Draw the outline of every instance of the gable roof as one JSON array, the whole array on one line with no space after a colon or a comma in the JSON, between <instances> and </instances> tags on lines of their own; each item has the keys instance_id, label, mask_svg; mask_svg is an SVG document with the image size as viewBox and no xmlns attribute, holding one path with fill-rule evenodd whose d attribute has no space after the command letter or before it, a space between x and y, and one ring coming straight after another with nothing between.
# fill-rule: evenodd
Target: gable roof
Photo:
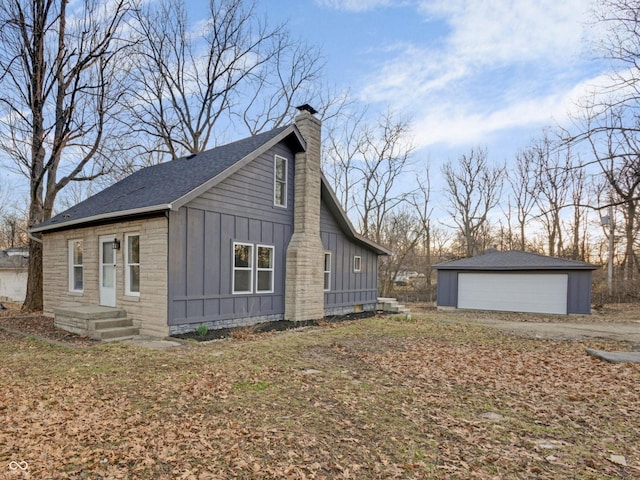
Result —
<instances>
[{"instance_id":1,"label":"gable roof","mask_svg":"<svg viewBox=\"0 0 640 480\"><path fill-rule=\"evenodd\" d=\"M176 210L214 186L281 141L289 141L294 151L306 151L306 144L297 127L293 124L281 127L199 153L141 169L107 188L31 229L32 233L44 232L75 227L83 224L171 210ZM321 180L321 189L322 195L343 232L351 239L380 255L389 255L390 251L357 233L341 206L323 174Z\"/></svg>"},{"instance_id":2,"label":"gable roof","mask_svg":"<svg viewBox=\"0 0 640 480\"><path fill-rule=\"evenodd\" d=\"M294 150L303 151L306 145L295 124L278 128L196 154L141 169L120 181L31 229L33 233L62 228L67 228L84 223L122 217L177 209L221 181L282 140L289 139L295 144Z\"/></svg>"},{"instance_id":3,"label":"gable roof","mask_svg":"<svg viewBox=\"0 0 640 480\"><path fill-rule=\"evenodd\" d=\"M601 267L580 261L559 258L547 256L515 250L502 252L492 252L468 258L452 261L444 262L431 266L437 270L491 270L498 271L521 270L594 270Z\"/></svg>"}]
</instances>

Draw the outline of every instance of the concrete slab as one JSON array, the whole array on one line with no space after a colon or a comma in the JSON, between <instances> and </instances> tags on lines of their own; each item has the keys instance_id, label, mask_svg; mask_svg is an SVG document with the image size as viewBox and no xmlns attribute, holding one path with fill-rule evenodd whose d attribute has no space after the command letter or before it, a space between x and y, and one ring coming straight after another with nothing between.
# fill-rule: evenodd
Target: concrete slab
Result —
<instances>
[{"instance_id":1,"label":"concrete slab","mask_svg":"<svg viewBox=\"0 0 640 480\"><path fill-rule=\"evenodd\" d=\"M616 363L640 363L640 352L636 351L628 352L617 351L613 352L604 351L592 349L585 349L588 354L595 357L609 362Z\"/></svg>"},{"instance_id":2,"label":"concrete slab","mask_svg":"<svg viewBox=\"0 0 640 480\"><path fill-rule=\"evenodd\" d=\"M159 339L148 337L143 337L139 336L127 340L123 340L123 344L124 343L135 346L140 347L157 350L164 350L179 347L182 345L180 342L168 340Z\"/></svg>"},{"instance_id":3,"label":"concrete slab","mask_svg":"<svg viewBox=\"0 0 640 480\"><path fill-rule=\"evenodd\" d=\"M458 323L477 324L499 329L507 332L531 338L536 338L560 340L581 340L590 338L605 339L640 344L640 329L637 324L605 323L577 323L560 321L556 322L534 322L501 320L497 318L477 317L472 319L453 316L443 318L439 321L446 323Z\"/></svg>"},{"instance_id":4,"label":"concrete slab","mask_svg":"<svg viewBox=\"0 0 640 480\"><path fill-rule=\"evenodd\" d=\"M91 305L87 306L83 306L62 308L54 308L54 316L64 316L84 319L85 320L126 317L126 311L122 309L95 305Z\"/></svg>"}]
</instances>

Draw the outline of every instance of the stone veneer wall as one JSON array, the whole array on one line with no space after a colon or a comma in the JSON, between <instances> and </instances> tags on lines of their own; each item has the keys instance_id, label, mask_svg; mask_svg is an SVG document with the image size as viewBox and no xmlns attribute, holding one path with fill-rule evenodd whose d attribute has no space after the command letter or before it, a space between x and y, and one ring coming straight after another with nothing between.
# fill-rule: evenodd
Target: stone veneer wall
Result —
<instances>
[{"instance_id":1,"label":"stone veneer wall","mask_svg":"<svg viewBox=\"0 0 640 480\"><path fill-rule=\"evenodd\" d=\"M321 122L308 112L304 111L294 119L307 145L306 151L297 153L295 158L294 219L294 231L288 246L286 257L285 309L284 320L300 321L324 318L323 268L324 264L324 250L320 235L321 175L320 162Z\"/></svg>"},{"instance_id":2,"label":"stone veneer wall","mask_svg":"<svg viewBox=\"0 0 640 480\"><path fill-rule=\"evenodd\" d=\"M143 335L158 337L166 337L169 332L167 321L167 274L168 242L168 220L163 216L104 225L73 229L43 234L44 315L52 316L55 308L99 305L99 236L116 236L121 242L122 247L117 251L116 284L117 289L116 308L124 309ZM125 296L124 281L124 267L125 237L127 233L140 234L140 297ZM84 293L69 292L68 240L83 239Z\"/></svg>"}]
</instances>

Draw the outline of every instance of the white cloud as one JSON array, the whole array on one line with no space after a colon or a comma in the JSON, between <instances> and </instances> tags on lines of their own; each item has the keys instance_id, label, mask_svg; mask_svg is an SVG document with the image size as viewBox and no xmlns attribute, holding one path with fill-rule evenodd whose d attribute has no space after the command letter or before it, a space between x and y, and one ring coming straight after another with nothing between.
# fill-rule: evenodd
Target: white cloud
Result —
<instances>
[{"instance_id":1,"label":"white cloud","mask_svg":"<svg viewBox=\"0 0 640 480\"><path fill-rule=\"evenodd\" d=\"M567 111L574 108L579 92L584 93L588 82L575 86L585 74L584 60L580 54L584 46L583 30L587 16L588 3L583 0L484 0L420 0L413 5L426 19L425 28L433 27L436 22L445 22L445 37L436 42L395 45L388 50L393 54L366 81L361 90L361 97L371 103L379 102L413 115L416 123L416 143L418 147L439 143L454 146L460 144L483 143L495 133L515 128L548 125L567 117Z\"/></svg>"},{"instance_id":2,"label":"white cloud","mask_svg":"<svg viewBox=\"0 0 640 480\"><path fill-rule=\"evenodd\" d=\"M380 67L370 78L368 83L364 86L361 92L362 99L367 102L384 102L392 104L396 108L404 108L414 104L416 98L422 98L451 85L454 81L465 78L468 73L467 67L462 63L437 52L433 52L425 48L421 48L411 45L395 46L396 51L400 50L400 53Z\"/></svg>"},{"instance_id":3,"label":"white cloud","mask_svg":"<svg viewBox=\"0 0 640 480\"><path fill-rule=\"evenodd\" d=\"M385 7L394 5L393 0L316 0L316 3L321 6L327 7L339 10L344 10L354 12L362 12L372 10L381 7Z\"/></svg>"},{"instance_id":4,"label":"white cloud","mask_svg":"<svg viewBox=\"0 0 640 480\"><path fill-rule=\"evenodd\" d=\"M491 111L483 110L480 104L461 103L453 106L447 103L440 103L432 109L428 109L416 116L414 126L414 138L417 149L437 144L448 146L482 144L486 143L494 133L511 129L544 127L568 122L570 114L575 111L581 99L593 91L594 86L601 85L606 81L606 74L580 82L567 90L551 92L545 95L535 96L501 106Z\"/></svg>"},{"instance_id":5,"label":"white cloud","mask_svg":"<svg viewBox=\"0 0 640 480\"><path fill-rule=\"evenodd\" d=\"M484 64L492 64L505 62L514 63L543 60L547 62L563 62L579 53L582 47L584 24L588 17L589 2L582 0L487 0L483 1L471 0L424 0L420 2L419 9L424 15L443 20L451 27L451 35L448 41L450 51L469 62Z\"/></svg>"}]
</instances>

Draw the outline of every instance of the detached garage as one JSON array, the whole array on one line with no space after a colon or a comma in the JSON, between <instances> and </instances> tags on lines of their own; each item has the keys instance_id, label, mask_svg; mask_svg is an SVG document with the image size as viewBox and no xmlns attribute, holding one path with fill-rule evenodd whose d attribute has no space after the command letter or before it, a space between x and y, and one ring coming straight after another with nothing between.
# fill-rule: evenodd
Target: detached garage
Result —
<instances>
[{"instance_id":1,"label":"detached garage","mask_svg":"<svg viewBox=\"0 0 640 480\"><path fill-rule=\"evenodd\" d=\"M515 250L504 252L492 251L483 255L434 265L437 272L437 282L438 288L437 307L450 308L554 314L591 314L591 272L599 267L588 263L539 255Z\"/></svg>"}]
</instances>

